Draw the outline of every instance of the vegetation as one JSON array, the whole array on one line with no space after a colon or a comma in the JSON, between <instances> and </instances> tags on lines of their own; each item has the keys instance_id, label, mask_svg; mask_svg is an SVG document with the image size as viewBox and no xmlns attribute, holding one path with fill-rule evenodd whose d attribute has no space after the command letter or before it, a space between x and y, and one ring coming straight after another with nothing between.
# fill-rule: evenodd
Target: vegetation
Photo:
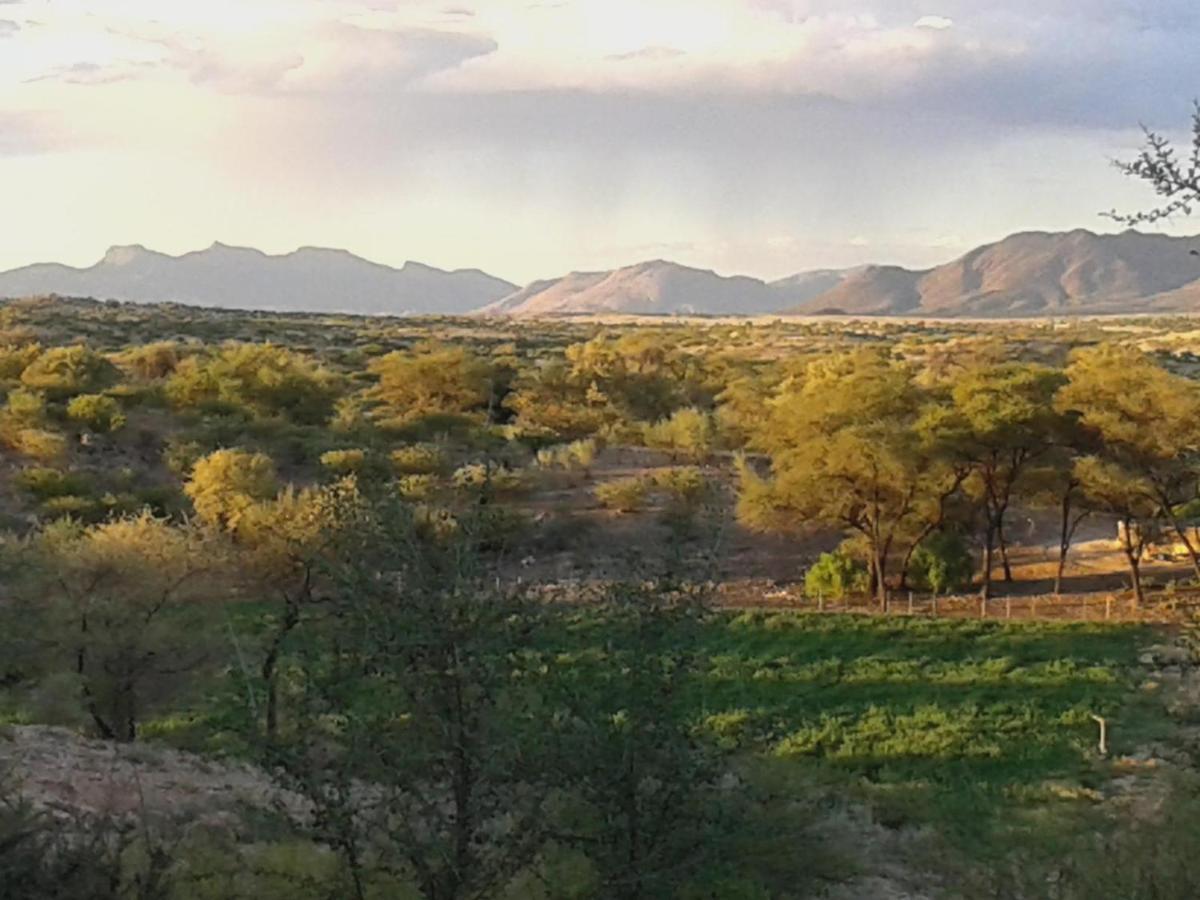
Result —
<instances>
[{"instance_id":1,"label":"vegetation","mask_svg":"<svg viewBox=\"0 0 1200 900\"><path fill-rule=\"evenodd\" d=\"M79 817L58 837L35 798L0 784L0 883L80 897L630 898L796 898L857 878L886 832L921 841L921 854L887 863L951 873L963 896L1093 897L1099 884L1193 897L1191 872L1169 862L1192 852L1195 793L1181 761L1161 818L1116 816L1122 762L1169 744L1176 729L1159 675L1138 663L1147 645L1170 639L1144 625L1097 622L1121 595L1184 621L1196 568L1200 430L1193 327L1174 320L1069 325L676 321L610 329L571 319L516 331L497 323L235 313L46 299L6 304L0 361L3 560L0 600L0 719L26 725L57 724L138 752L173 744L213 764L245 764L286 802L271 816L239 812L233 828L177 832L151 814ZM994 598L1046 593L1072 578L1093 580L1092 621L1001 621ZM965 619L912 614L892 602L898 592L944 596L976 589L988 599ZM849 837L831 825L831 809L851 809L863 822ZM1067 553L1083 533L1092 576L1073 569ZM802 611L765 609L803 584ZM1096 751L1096 715L1110 723L1107 760ZM837 607L872 602L881 616L831 613Z\"/></svg>"}]
</instances>

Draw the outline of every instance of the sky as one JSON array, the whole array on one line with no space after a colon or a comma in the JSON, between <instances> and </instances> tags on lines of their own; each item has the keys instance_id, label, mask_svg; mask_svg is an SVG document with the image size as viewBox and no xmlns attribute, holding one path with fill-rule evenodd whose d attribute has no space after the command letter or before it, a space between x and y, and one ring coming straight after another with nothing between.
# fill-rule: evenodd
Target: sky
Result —
<instances>
[{"instance_id":1,"label":"sky","mask_svg":"<svg viewBox=\"0 0 1200 900\"><path fill-rule=\"evenodd\" d=\"M309 245L340 247L394 266L411 259L446 268L477 267L517 282L662 257L719 271L774 278L809 269L877 262L929 267L1020 229L1119 230L1101 212L1144 208L1154 199L1110 164L1138 149L1140 123L1172 133L1185 128L1200 85L1200 3L1188 0L314 0L0 0L0 270L46 259L87 266L112 245L137 243L175 254L219 241L278 253ZM1187 234L1200 227L1183 219L1163 230Z\"/></svg>"}]
</instances>

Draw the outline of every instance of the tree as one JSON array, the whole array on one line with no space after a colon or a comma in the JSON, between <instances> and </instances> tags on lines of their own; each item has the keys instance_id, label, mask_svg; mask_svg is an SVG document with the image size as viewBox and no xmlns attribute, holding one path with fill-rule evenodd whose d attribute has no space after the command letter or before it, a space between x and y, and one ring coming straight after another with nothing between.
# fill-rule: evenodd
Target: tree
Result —
<instances>
[{"instance_id":1,"label":"tree","mask_svg":"<svg viewBox=\"0 0 1200 900\"><path fill-rule=\"evenodd\" d=\"M939 442L948 456L970 470L976 483L984 518L984 545L981 597L990 597L993 550L998 540L1006 582L1013 581L1004 528L1007 513L1027 471L1054 446L1061 429L1053 399L1065 380L1062 373L1046 367L1013 362L969 369L954 381L951 392L952 406L933 409L922 426L933 440Z\"/></svg>"},{"instance_id":2,"label":"tree","mask_svg":"<svg viewBox=\"0 0 1200 900\"><path fill-rule=\"evenodd\" d=\"M196 670L212 658L206 638L213 597L220 592L212 577L221 571L222 548L209 532L193 527L177 527L147 514L84 528L68 520L52 524L13 548L20 578L21 606L37 624L37 642L44 646L47 662L54 672L70 672L77 680L83 706L101 738L134 741L140 723L156 710L172 708Z\"/></svg>"},{"instance_id":3,"label":"tree","mask_svg":"<svg viewBox=\"0 0 1200 900\"><path fill-rule=\"evenodd\" d=\"M555 716L547 738L554 748L554 772L562 797L548 820L550 838L585 852L596 873L596 896L618 900L643 900L672 896L694 877L696 869L720 856L718 847L735 832L727 819L728 805L720 780L728 772L723 753L702 737L682 712L681 697L706 669L698 637L707 615L702 599L685 585L654 581L612 586L588 612L588 630L595 633L600 657L583 657L555 684Z\"/></svg>"},{"instance_id":4,"label":"tree","mask_svg":"<svg viewBox=\"0 0 1200 900\"><path fill-rule=\"evenodd\" d=\"M391 421L408 422L430 415L456 415L481 418L495 414L494 391L497 374L490 363L464 347L427 343L407 352L396 351L372 361L369 370L378 380L367 394L378 404L377 417Z\"/></svg>"},{"instance_id":5,"label":"tree","mask_svg":"<svg viewBox=\"0 0 1200 900\"><path fill-rule=\"evenodd\" d=\"M1129 569L1132 590L1138 605L1144 600L1140 568L1145 551L1155 533L1156 517L1161 507L1148 480L1118 463L1100 456L1087 456L1076 461L1075 474L1086 502L1095 510L1113 515L1118 521L1118 538Z\"/></svg>"},{"instance_id":6,"label":"tree","mask_svg":"<svg viewBox=\"0 0 1200 900\"><path fill-rule=\"evenodd\" d=\"M272 609L263 619L264 637L259 673L265 693L263 726L267 742L275 741L279 728L279 668L289 638L296 632L329 589L329 572L337 564L347 564L343 553L350 548L344 534L361 520L362 498L353 479L343 479L332 485L298 490L290 486L273 499L256 502L244 508L233 525L239 577L243 590L256 600L270 601Z\"/></svg>"},{"instance_id":7,"label":"tree","mask_svg":"<svg viewBox=\"0 0 1200 900\"><path fill-rule=\"evenodd\" d=\"M1200 103L1196 103L1191 124L1191 145L1185 158L1181 158L1172 141L1161 133L1144 128L1145 145L1133 161L1116 161L1115 165L1126 175L1146 182L1161 200L1159 207L1132 214L1108 213L1111 218L1128 225L1155 223L1176 215L1190 215L1200 200Z\"/></svg>"},{"instance_id":8,"label":"tree","mask_svg":"<svg viewBox=\"0 0 1200 900\"><path fill-rule=\"evenodd\" d=\"M336 570L330 596L336 612L324 619L325 632L298 647L297 726L275 751L291 785L312 799L317 839L337 850L351 872L357 898L368 896L367 847L376 867L410 874L427 900L455 900L495 895L519 869L529 864L541 842L542 770L531 758L545 732L535 724L542 661L531 647L541 610L522 595L499 588L477 566L469 542L448 541L441 545L421 541L404 507L382 504L374 507L375 525L352 534L357 558Z\"/></svg>"},{"instance_id":9,"label":"tree","mask_svg":"<svg viewBox=\"0 0 1200 900\"><path fill-rule=\"evenodd\" d=\"M1091 432L1100 449L1094 458L1104 464L1090 463L1082 470L1090 474L1093 485L1084 484L1085 493L1095 497L1098 485L1102 485L1101 505L1120 516L1132 515L1148 521L1160 517L1168 521L1190 558L1196 577L1200 580L1200 549L1188 534L1178 509L1196 497L1200 468L1200 384L1167 372L1134 347L1106 345L1077 352L1067 370L1069 381L1060 396L1060 407L1077 416L1081 427ZM1114 485L1119 482L1121 490L1114 492Z\"/></svg>"},{"instance_id":10,"label":"tree","mask_svg":"<svg viewBox=\"0 0 1200 900\"><path fill-rule=\"evenodd\" d=\"M199 459L194 465L190 476L184 487L184 492L191 500L198 516L203 522L235 530L240 518L254 503L272 497L276 491L276 474L274 464L268 455L235 449L221 449Z\"/></svg>"},{"instance_id":11,"label":"tree","mask_svg":"<svg viewBox=\"0 0 1200 900\"><path fill-rule=\"evenodd\" d=\"M760 478L748 465L742 464L738 516L749 527L765 530L834 525L860 535L866 547L873 586L882 607L887 603L889 560L894 552L913 549L945 516L946 502L960 487L966 472L945 463L937 446L925 440L916 427L925 415L929 397L916 385L911 368L876 350L859 350L812 362L801 381L784 385L773 402L771 413L753 440L771 453L771 479Z\"/></svg>"}]
</instances>

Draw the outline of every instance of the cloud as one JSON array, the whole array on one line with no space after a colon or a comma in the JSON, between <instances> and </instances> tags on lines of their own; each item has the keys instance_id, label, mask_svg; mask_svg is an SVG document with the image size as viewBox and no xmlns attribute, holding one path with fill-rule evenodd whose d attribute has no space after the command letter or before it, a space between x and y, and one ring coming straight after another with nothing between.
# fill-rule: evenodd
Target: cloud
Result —
<instances>
[{"instance_id":1,"label":"cloud","mask_svg":"<svg viewBox=\"0 0 1200 900\"><path fill-rule=\"evenodd\" d=\"M44 115L26 112L10 113L0 111L0 157L32 155L44 153L63 148L66 144L64 138Z\"/></svg>"},{"instance_id":2,"label":"cloud","mask_svg":"<svg viewBox=\"0 0 1200 900\"><path fill-rule=\"evenodd\" d=\"M933 15L923 15L913 25L917 28L925 28L935 30L945 30L953 27L954 23L952 19L943 16Z\"/></svg>"},{"instance_id":3,"label":"cloud","mask_svg":"<svg viewBox=\"0 0 1200 900\"><path fill-rule=\"evenodd\" d=\"M11 37L21 30L20 24L12 20L0 19L0 39Z\"/></svg>"}]
</instances>

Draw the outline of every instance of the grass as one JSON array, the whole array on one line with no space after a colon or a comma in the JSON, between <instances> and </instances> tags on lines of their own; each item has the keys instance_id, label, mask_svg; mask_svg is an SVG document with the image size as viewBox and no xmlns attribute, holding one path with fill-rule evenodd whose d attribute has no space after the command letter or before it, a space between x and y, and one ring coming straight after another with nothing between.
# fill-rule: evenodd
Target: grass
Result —
<instances>
[{"instance_id":1,"label":"grass","mask_svg":"<svg viewBox=\"0 0 1200 900\"><path fill-rule=\"evenodd\" d=\"M1138 650L1156 639L1148 627L1128 624L992 621L809 614L794 612L724 612L711 615L690 637L703 665L681 696L682 711L704 733L741 756L790 767L869 802L879 822L893 826L930 824L977 855L996 845L1001 830L1017 826L1024 816L1080 812L1107 777L1107 764L1097 757L1095 714L1109 719L1112 754L1124 755L1166 732L1165 713L1137 689ZM171 717L147 725L144 736L203 751L245 752L239 733L247 725L243 679L235 670L212 691L199 714ZM586 611L575 616L571 630L551 637L558 650L583 664L599 655L608 636ZM251 609L235 626L254 645Z\"/></svg>"},{"instance_id":2,"label":"grass","mask_svg":"<svg viewBox=\"0 0 1200 900\"><path fill-rule=\"evenodd\" d=\"M1019 812L1041 805L1061 806L1063 794L1083 797L1105 778L1105 764L1097 757L1095 714L1109 718L1112 753L1127 754L1166 728L1162 713L1138 695L1136 672L1138 648L1153 640L1148 629L1142 626L1035 622L1018 623L752 612L716 614L700 631L696 648L706 663L682 700L700 727L730 749L808 767L870 802L881 821L893 824L931 824L971 845L984 845ZM583 641L602 637L582 628Z\"/></svg>"}]
</instances>

